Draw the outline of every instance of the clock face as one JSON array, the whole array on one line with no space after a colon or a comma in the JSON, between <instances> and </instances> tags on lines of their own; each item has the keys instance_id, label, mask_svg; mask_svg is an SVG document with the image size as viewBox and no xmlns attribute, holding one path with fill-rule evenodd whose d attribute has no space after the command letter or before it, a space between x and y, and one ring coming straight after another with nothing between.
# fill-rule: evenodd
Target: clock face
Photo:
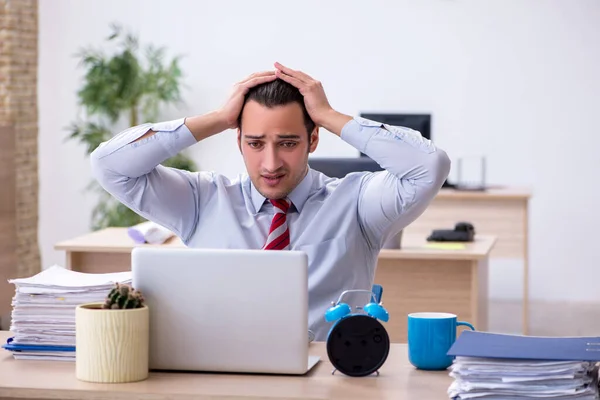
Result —
<instances>
[{"instance_id":1,"label":"clock face","mask_svg":"<svg viewBox=\"0 0 600 400\"><path fill-rule=\"evenodd\" d=\"M329 359L337 370L349 376L366 376L378 370L388 357L390 344L389 337L383 325L375 318L360 314L343 318L334 325L327 339L327 350Z\"/></svg>"}]
</instances>

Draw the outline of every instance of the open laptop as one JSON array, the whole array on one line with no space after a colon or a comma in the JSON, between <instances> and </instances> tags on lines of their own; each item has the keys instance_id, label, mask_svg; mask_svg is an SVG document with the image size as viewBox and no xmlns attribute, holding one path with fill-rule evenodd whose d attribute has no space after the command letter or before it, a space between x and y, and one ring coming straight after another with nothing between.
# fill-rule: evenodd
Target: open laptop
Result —
<instances>
[{"instance_id":1,"label":"open laptop","mask_svg":"<svg viewBox=\"0 0 600 400\"><path fill-rule=\"evenodd\" d=\"M132 252L132 286L142 291L150 313L150 368L154 370L178 370L247 373L306 374L319 360L319 356L309 356L308 307L308 260L305 253L297 251L280 251L146 247L135 247Z\"/></svg>"}]
</instances>

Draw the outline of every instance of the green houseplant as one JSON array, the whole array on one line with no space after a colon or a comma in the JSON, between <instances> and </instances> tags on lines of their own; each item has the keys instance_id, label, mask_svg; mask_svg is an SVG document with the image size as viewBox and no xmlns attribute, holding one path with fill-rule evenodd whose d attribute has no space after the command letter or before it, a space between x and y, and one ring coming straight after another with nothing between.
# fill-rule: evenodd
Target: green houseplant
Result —
<instances>
[{"instance_id":1,"label":"green houseplant","mask_svg":"<svg viewBox=\"0 0 600 400\"><path fill-rule=\"evenodd\" d=\"M85 146L88 155L101 143L110 139L117 129L116 124L127 120L128 127L157 120L159 108L167 105L180 103L181 82L182 76L178 56L168 60L165 55L165 49L148 45L142 48L136 35L125 31L119 24L111 24L111 35L106 39L108 44L114 51L109 54L101 50L90 48L82 49L77 55L85 71L82 85L77 94L79 104L82 109L82 116L70 125L68 139L76 140ZM113 198L97 184L93 183L87 189L98 191L99 201L92 213L92 229L96 230L110 226L130 226L146 221L142 217ZM196 164L189 158L181 153L163 162L163 165L190 171L196 170Z\"/></svg>"},{"instance_id":2,"label":"green houseplant","mask_svg":"<svg viewBox=\"0 0 600 400\"><path fill-rule=\"evenodd\" d=\"M107 295L104 302L80 304L76 308L76 377L81 381L104 383L119 383L139 381L147 378L149 371L149 310L140 291L135 289L128 285L116 283L114 287Z\"/></svg>"}]
</instances>

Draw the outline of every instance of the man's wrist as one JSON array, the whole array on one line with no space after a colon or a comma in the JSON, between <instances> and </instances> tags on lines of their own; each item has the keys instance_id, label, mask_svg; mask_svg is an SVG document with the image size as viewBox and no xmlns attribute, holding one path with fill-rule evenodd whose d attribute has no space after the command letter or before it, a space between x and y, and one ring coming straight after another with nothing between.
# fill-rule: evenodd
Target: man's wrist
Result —
<instances>
[{"instance_id":1,"label":"man's wrist","mask_svg":"<svg viewBox=\"0 0 600 400\"><path fill-rule=\"evenodd\" d=\"M215 125L220 132L224 131L228 129L234 129L237 125L237 120L232 120L228 117L227 113L220 109L210 112L209 114L213 119Z\"/></svg>"},{"instance_id":2,"label":"man's wrist","mask_svg":"<svg viewBox=\"0 0 600 400\"><path fill-rule=\"evenodd\" d=\"M185 118L185 123L189 130L193 134L197 141L199 141L219 133L228 129L227 122L219 111L214 111L203 115Z\"/></svg>"},{"instance_id":3,"label":"man's wrist","mask_svg":"<svg viewBox=\"0 0 600 400\"><path fill-rule=\"evenodd\" d=\"M333 109L332 109L320 116L319 121L315 121L316 124L337 135L340 136L343 128L347 123L353 119L352 117L341 113Z\"/></svg>"}]
</instances>

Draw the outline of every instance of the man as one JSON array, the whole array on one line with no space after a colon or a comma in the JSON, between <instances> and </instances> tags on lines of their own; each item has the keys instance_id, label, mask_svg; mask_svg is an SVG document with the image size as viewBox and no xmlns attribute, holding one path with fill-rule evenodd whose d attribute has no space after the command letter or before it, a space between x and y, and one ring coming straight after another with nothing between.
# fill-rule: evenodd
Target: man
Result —
<instances>
[{"instance_id":1,"label":"man","mask_svg":"<svg viewBox=\"0 0 600 400\"><path fill-rule=\"evenodd\" d=\"M348 289L371 289L379 250L386 239L398 233L422 213L436 194L449 173L450 161L446 154L415 131L342 114L331 107L320 83L306 74L275 63L275 70L254 74L237 84L233 93L222 108L204 115L155 124L145 124L127 129L96 149L91 156L93 174L102 186L120 201L144 217L170 229L189 247L282 250L300 250L307 253L309 260L309 325L317 340L325 340L329 328L324 319L324 313L341 292ZM237 130L237 143L248 173L232 181L218 173L204 172L193 173L164 167L158 164L184 149L229 128ZM330 178L308 167L308 156L318 147L319 127L323 127L378 162L386 170L374 173L352 173L342 179ZM353 305L364 305L370 298L364 296Z\"/></svg>"}]
</instances>

